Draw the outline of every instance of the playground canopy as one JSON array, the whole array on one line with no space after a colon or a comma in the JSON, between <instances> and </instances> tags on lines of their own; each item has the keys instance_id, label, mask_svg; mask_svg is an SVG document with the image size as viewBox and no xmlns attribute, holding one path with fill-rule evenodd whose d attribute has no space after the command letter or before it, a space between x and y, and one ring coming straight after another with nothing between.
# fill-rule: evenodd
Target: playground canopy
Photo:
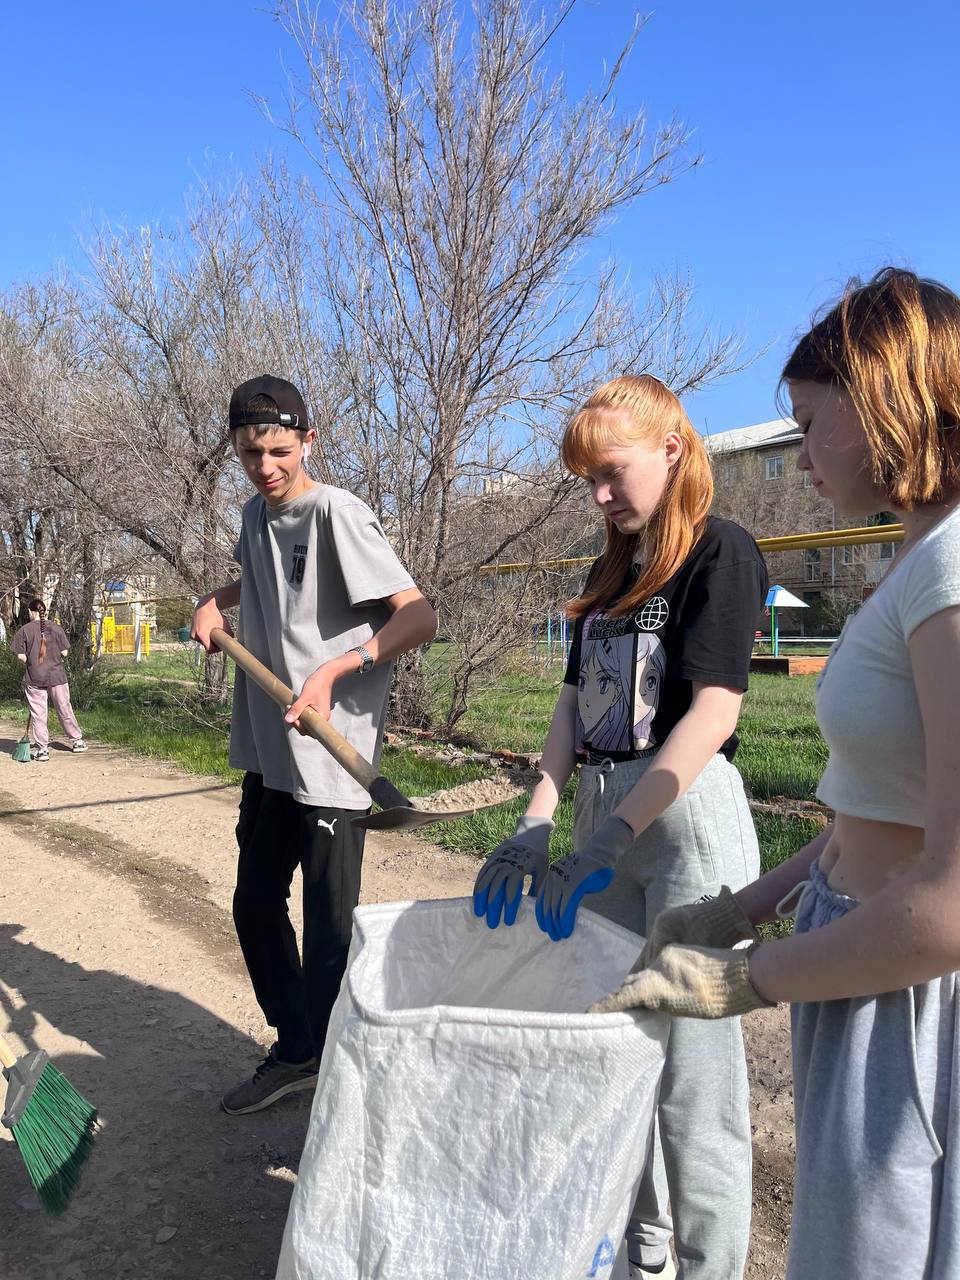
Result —
<instances>
[{"instance_id":1,"label":"playground canopy","mask_svg":"<svg viewBox=\"0 0 960 1280\"><path fill-rule=\"evenodd\" d=\"M769 588L765 604L770 611L771 621L771 632L772 654L777 657L779 653L779 632L777 610L784 608L808 608L808 604L795 596L780 585L774 585Z\"/></svg>"},{"instance_id":2,"label":"playground canopy","mask_svg":"<svg viewBox=\"0 0 960 1280\"><path fill-rule=\"evenodd\" d=\"M765 603L768 608L799 607L803 608L810 607L807 603L792 594L780 585L773 585L769 590Z\"/></svg>"}]
</instances>

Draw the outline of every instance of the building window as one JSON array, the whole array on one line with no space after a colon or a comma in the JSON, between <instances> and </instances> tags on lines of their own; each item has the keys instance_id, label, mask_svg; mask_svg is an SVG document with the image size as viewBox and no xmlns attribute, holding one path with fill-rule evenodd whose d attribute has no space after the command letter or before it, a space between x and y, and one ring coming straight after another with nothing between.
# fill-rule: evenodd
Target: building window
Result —
<instances>
[{"instance_id":1,"label":"building window","mask_svg":"<svg viewBox=\"0 0 960 1280\"><path fill-rule=\"evenodd\" d=\"M736 478L736 465L728 463L723 465L721 472L722 481L726 484L730 484L734 482Z\"/></svg>"},{"instance_id":2,"label":"building window","mask_svg":"<svg viewBox=\"0 0 960 1280\"><path fill-rule=\"evenodd\" d=\"M805 551L804 556L804 580L807 582L819 581L821 577L821 554L819 549L813 548Z\"/></svg>"},{"instance_id":3,"label":"building window","mask_svg":"<svg viewBox=\"0 0 960 1280\"><path fill-rule=\"evenodd\" d=\"M884 542L879 544L880 551L879 558L882 561L888 561L893 559L896 551L896 544L893 542Z\"/></svg>"},{"instance_id":4,"label":"building window","mask_svg":"<svg viewBox=\"0 0 960 1280\"><path fill-rule=\"evenodd\" d=\"M854 565L861 562L861 555L860 548L853 545L842 547L842 561L843 565L848 566Z\"/></svg>"},{"instance_id":5,"label":"building window","mask_svg":"<svg viewBox=\"0 0 960 1280\"><path fill-rule=\"evenodd\" d=\"M802 488L808 488L813 487L812 477L809 471L804 471L801 473L802 477Z\"/></svg>"},{"instance_id":6,"label":"building window","mask_svg":"<svg viewBox=\"0 0 960 1280\"><path fill-rule=\"evenodd\" d=\"M765 461L765 476L766 480L778 480L783 477L784 469L784 461L782 455L778 455L773 457L768 457Z\"/></svg>"}]
</instances>

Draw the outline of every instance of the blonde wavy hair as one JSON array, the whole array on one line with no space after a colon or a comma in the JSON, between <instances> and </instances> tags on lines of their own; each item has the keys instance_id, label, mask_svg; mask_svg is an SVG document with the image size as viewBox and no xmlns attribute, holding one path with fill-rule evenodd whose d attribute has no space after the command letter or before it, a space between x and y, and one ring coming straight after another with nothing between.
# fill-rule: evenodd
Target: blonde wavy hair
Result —
<instances>
[{"instance_id":1,"label":"blonde wavy hair","mask_svg":"<svg viewBox=\"0 0 960 1280\"><path fill-rule=\"evenodd\" d=\"M886 493L892 505L903 510L941 501L960 487L960 298L945 285L900 268L886 267L865 284L851 280L839 302L801 339L783 369L782 380L837 385L849 395L861 420L868 446L873 482Z\"/></svg>"},{"instance_id":2,"label":"blonde wavy hair","mask_svg":"<svg viewBox=\"0 0 960 1280\"><path fill-rule=\"evenodd\" d=\"M585 477L611 445L641 444L657 449L671 431L681 437L682 451L670 471L660 502L642 534L624 534L607 520L605 550L583 593L566 604L567 614L574 619L609 603L622 586L642 536L645 556L636 584L607 613L619 617L635 610L677 571L701 536L713 498L713 479L707 451L677 398L662 382L650 375L617 377L599 387L570 421L562 438L561 453L565 466L573 473Z\"/></svg>"}]
</instances>

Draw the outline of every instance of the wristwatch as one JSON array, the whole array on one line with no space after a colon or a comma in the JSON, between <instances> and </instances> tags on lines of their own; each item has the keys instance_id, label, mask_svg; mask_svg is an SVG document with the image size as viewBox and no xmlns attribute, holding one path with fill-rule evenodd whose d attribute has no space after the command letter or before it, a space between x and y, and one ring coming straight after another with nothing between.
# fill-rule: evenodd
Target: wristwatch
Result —
<instances>
[{"instance_id":1,"label":"wristwatch","mask_svg":"<svg viewBox=\"0 0 960 1280\"><path fill-rule=\"evenodd\" d=\"M369 673L373 668L375 664L375 660L364 647L362 644L353 648L350 652L355 652L359 654L361 658L361 664L356 674L364 675Z\"/></svg>"}]
</instances>

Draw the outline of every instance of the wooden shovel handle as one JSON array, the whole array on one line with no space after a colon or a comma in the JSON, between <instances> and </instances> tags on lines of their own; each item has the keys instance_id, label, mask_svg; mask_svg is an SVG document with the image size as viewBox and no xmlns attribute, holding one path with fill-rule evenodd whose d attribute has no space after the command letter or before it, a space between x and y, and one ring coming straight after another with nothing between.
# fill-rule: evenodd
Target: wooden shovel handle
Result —
<instances>
[{"instance_id":1,"label":"wooden shovel handle","mask_svg":"<svg viewBox=\"0 0 960 1280\"><path fill-rule=\"evenodd\" d=\"M12 1051L7 1043L0 1037L0 1067L9 1068L13 1066L17 1060L16 1056Z\"/></svg>"},{"instance_id":2,"label":"wooden shovel handle","mask_svg":"<svg viewBox=\"0 0 960 1280\"><path fill-rule=\"evenodd\" d=\"M299 720L304 729L324 746L337 761L361 786L370 791L379 774L329 722L308 707L300 713ZM238 641L222 629L214 627L210 637L213 644L232 657L235 662L256 684L282 707L286 708L295 701L295 694Z\"/></svg>"}]
</instances>

